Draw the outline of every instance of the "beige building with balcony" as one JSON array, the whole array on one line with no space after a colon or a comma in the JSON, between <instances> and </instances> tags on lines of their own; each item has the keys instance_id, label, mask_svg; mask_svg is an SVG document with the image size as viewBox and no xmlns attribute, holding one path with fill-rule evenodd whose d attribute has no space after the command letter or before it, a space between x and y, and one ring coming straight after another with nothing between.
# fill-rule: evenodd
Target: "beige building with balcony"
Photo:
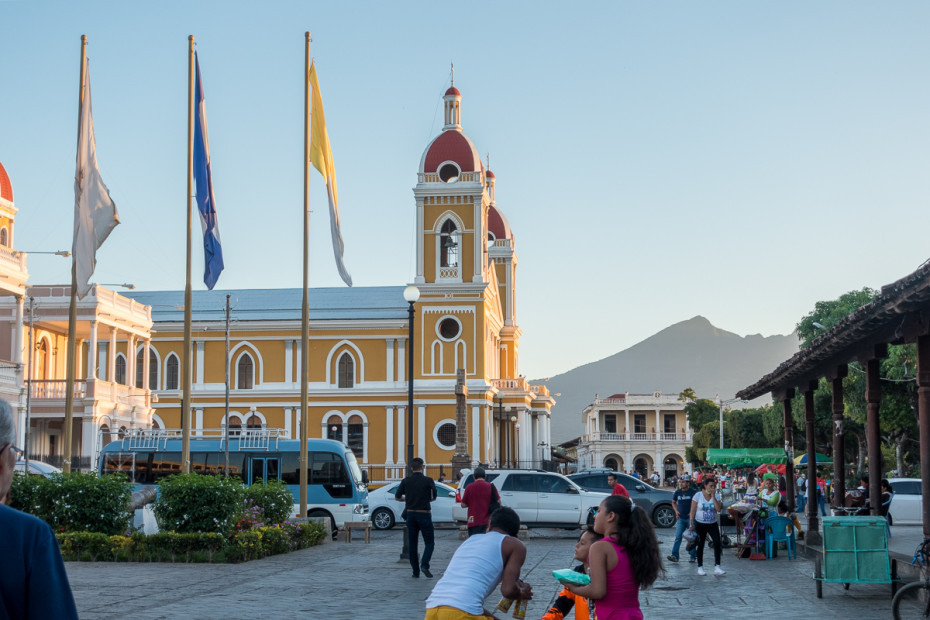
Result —
<instances>
[{"instance_id":1,"label":"beige building with balcony","mask_svg":"<svg viewBox=\"0 0 930 620\"><path fill-rule=\"evenodd\" d=\"M667 395L657 391L652 394L615 394L607 398L595 398L594 402L582 411L582 421L585 429L577 449L579 470L604 467L623 472L637 471L641 476L648 476L657 470L663 482L686 471L685 450L691 443L693 434L684 411L685 404L674 395Z\"/></svg>"}]
</instances>

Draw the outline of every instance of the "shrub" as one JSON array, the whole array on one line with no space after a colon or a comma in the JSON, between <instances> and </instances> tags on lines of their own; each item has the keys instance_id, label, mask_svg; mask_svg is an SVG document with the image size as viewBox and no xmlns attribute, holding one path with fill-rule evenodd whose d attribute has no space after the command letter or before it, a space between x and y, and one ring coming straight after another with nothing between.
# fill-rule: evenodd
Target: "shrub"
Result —
<instances>
[{"instance_id":1,"label":"shrub","mask_svg":"<svg viewBox=\"0 0 930 620\"><path fill-rule=\"evenodd\" d=\"M263 512L265 523L278 524L285 522L291 515L293 511L294 499L287 485L277 480L271 480L265 484L257 484L244 488L244 496L250 505L260 507Z\"/></svg>"},{"instance_id":2,"label":"shrub","mask_svg":"<svg viewBox=\"0 0 930 620\"><path fill-rule=\"evenodd\" d=\"M241 511L241 485L235 480L220 476L210 476L190 473L169 476L162 480L160 486L160 494L154 505L154 511L161 529L181 533L194 533L215 532L223 534L231 532Z\"/></svg>"},{"instance_id":3,"label":"shrub","mask_svg":"<svg viewBox=\"0 0 930 620\"><path fill-rule=\"evenodd\" d=\"M278 525L260 527L257 531L261 534L262 550L264 556L274 555L286 553L292 550L290 543L291 541L287 532Z\"/></svg>"},{"instance_id":4,"label":"shrub","mask_svg":"<svg viewBox=\"0 0 930 620\"><path fill-rule=\"evenodd\" d=\"M56 483L55 478L50 479L43 476L29 475L14 475L9 496L9 506L34 515L47 521L47 516L49 512L49 501L55 494L49 487L56 484L60 484L60 480Z\"/></svg>"},{"instance_id":5,"label":"shrub","mask_svg":"<svg viewBox=\"0 0 930 620\"><path fill-rule=\"evenodd\" d=\"M58 535L61 552L65 560L74 561L87 561L108 560L113 558L111 538L105 534L93 532L71 532Z\"/></svg>"},{"instance_id":6,"label":"shrub","mask_svg":"<svg viewBox=\"0 0 930 620\"><path fill-rule=\"evenodd\" d=\"M262 544L262 535L260 531L256 530L246 530L234 534L231 539L229 547L227 551L227 558L231 561L238 562L247 561L263 557Z\"/></svg>"},{"instance_id":7,"label":"shrub","mask_svg":"<svg viewBox=\"0 0 930 620\"><path fill-rule=\"evenodd\" d=\"M128 529L132 513L127 509L131 496L131 485L124 475L108 475L100 478L95 474L87 474L74 472L48 479L49 484L40 485L35 505L46 507L47 513L36 515L47 521L55 531L80 531L100 533L110 535L123 533ZM49 494L45 497L41 497L45 493Z\"/></svg>"},{"instance_id":8,"label":"shrub","mask_svg":"<svg viewBox=\"0 0 930 620\"><path fill-rule=\"evenodd\" d=\"M291 550L296 550L311 547L320 544L325 536L329 535L329 529L318 523L310 523L300 524L288 521L282 524L282 528L286 531L291 541Z\"/></svg>"}]
</instances>

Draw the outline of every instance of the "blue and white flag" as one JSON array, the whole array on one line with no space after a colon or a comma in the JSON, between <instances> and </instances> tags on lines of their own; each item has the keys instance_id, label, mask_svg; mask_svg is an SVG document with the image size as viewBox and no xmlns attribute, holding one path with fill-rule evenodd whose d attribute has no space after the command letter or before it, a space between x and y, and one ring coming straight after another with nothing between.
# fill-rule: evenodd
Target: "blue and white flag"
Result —
<instances>
[{"instance_id":1,"label":"blue and white flag","mask_svg":"<svg viewBox=\"0 0 930 620\"><path fill-rule=\"evenodd\" d=\"M206 114L199 60L195 51L196 75L195 89L193 175L196 185L196 197L202 225L204 240L204 255L205 261L204 282L208 289L213 289L224 267L212 180Z\"/></svg>"}]
</instances>

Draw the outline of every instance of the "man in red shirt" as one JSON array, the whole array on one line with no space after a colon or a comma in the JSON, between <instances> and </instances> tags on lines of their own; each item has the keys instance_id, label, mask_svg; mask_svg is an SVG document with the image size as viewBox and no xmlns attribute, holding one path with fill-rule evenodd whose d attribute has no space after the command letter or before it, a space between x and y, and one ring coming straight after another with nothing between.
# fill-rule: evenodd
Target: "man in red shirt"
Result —
<instances>
[{"instance_id":1,"label":"man in red shirt","mask_svg":"<svg viewBox=\"0 0 930 620\"><path fill-rule=\"evenodd\" d=\"M461 500L462 507L468 508L467 515L467 524L469 536L486 533L490 519L490 505L493 501L500 505L500 497L495 487L486 480L486 472L484 468L476 467L474 474L474 481L466 487Z\"/></svg>"},{"instance_id":2,"label":"man in red shirt","mask_svg":"<svg viewBox=\"0 0 930 620\"><path fill-rule=\"evenodd\" d=\"M613 473L608 473L608 484L612 489L612 495L620 495L625 497L629 499L630 496L627 490L623 485L619 483L617 475Z\"/></svg>"}]
</instances>

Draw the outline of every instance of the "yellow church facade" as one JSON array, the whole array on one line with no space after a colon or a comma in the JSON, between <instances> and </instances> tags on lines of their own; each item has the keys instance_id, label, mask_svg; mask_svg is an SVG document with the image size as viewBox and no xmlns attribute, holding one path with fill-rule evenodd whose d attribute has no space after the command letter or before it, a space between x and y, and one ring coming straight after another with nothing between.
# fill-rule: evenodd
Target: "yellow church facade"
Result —
<instances>
[{"instance_id":1,"label":"yellow church facade","mask_svg":"<svg viewBox=\"0 0 930 620\"><path fill-rule=\"evenodd\" d=\"M549 459L551 399L545 386L530 385L519 373L519 331L515 308L515 272L517 263L514 236L494 197L495 177L483 164L461 125L461 95L453 86L444 95L445 121L443 130L423 151L413 192L417 232L417 271L413 282L420 295L415 307L413 347L408 339L408 305L403 296L404 286L310 289L309 436L334 438L349 444L373 481L396 479L404 474L409 414L407 407L408 380L414 382L413 433L414 454L424 459L432 473L448 470L456 447L456 372L465 370L467 393L465 411L467 450L473 463L542 467ZM301 289L194 291L192 312L191 423L194 436L226 424L226 384L229 375L229 428L282 428L290 437L300 437ZM148 367L148 374L136 373L137 385L153 391L151 425L162 428L180 428L180 365L183 343L183 291L129 293L128 297L150 308L153 325L147 366L145 348L137 345L134 368ZM229 352L227 356L225 303L230 296ZM412 378L406 375L411 354L414 369Z\"/></svg>"}]
</instances>

